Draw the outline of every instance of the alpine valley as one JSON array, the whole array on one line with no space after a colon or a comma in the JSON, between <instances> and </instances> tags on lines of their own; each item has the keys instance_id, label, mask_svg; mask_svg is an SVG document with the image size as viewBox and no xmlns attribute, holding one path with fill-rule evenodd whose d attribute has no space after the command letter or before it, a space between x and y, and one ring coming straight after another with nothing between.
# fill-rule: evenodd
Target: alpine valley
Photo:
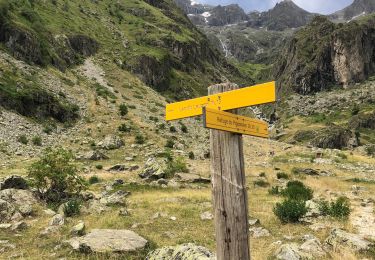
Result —
<instances>
[{"instance_id":1,"label":"alpine valley","mask_svg":"<svg viewBox=\"0 0 375 260\"><path fill-rule=\"evenodd\" d=\"M241 109L241 114L268 122L271 139L243 136L249 214L250 250L252 259L375 259L375 0L355 0L345 8L328 15L309 13L290 0L279 1L271 10L247 12L238 5L216 6L189 0L0 0L0 259L89 259L214 260L216 250L211 188L209 131L204 128L201 117L165 122L165 106L169 103L206 95L209 85L234 83L241 87L272 81L277 82L277 103Z\"/></svg>"}]
</instances>

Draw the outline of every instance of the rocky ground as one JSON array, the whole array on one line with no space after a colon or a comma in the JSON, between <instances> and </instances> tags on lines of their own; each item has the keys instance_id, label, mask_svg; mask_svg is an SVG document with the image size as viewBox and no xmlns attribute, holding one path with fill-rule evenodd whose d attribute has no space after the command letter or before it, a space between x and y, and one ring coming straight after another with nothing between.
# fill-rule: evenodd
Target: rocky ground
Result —
<instances>
[{"instance_id":1,"label":"rocky ground","mask_svg":"<svg viewBox=\"0 0 375 260\"><path fill-rule=\"evenodd\" d=\"M167 124L163 118L165 99L125 72L119 73L111 68L112 64L98 57L87 61L78 69L63 75L53 69L49 72L60 84L61 90L77 98L81 108L81 119L72 126L58 125L55 130L47 134L39 123L22 117L10 111L2 111L1 142L6 144L0 152L3 159L0 166L0 175L4 178L0 185L0 248L3 258L47 259L174 259L184 256L188 259L214 259L215 244L210 185L208 136L199 119L191 119ZM249 198L250 240L252 259L339 259L373 259L374 228L375 160L360 150L346 151L310 148L275 141L244 137L247 183ZM41 151L47 147L59 145L71 149L76 156L79 173L87 180L96 175L100 182L89 185L83 196L84 200L80 215L71 217L65 216L61 205L52 209L36 197L34 191L25 180L31 163L38 159ZM307 202L310 210L299 224L282 224L271 211L281 197L268 194L271 186L285 186L287 180L276 178L279 172L285 172L291 179L301 180L314 191L314 198ZM349 197L351 204L351 216L344 221L322 215L315 204L321 199L331 200L340 196ZM189 172L178 172L171 177L166 173L167 157L165 147L168 141L171 148L171 156L184 160ZM42 146L21 143L16 139L21 133L31 139L37 132L43 139ZM112 93L115 98L97 96L93 87L98 82ZM126 103L130 112L125 116L120 116L118 110L121 103ZM123 132L117 129L123 124L131 129ZM140 143L138 135L142 135L144 140ZM75 84L65 84L70 81Z\"/></svg>"}]
</instances>

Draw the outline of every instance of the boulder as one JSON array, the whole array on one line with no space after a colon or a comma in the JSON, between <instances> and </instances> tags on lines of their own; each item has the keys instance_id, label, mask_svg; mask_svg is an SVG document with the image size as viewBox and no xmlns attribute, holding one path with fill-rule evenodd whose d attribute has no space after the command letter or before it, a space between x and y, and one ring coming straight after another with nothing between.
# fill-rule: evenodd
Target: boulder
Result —
<instances>
[{"instance_id":1,"label":"boulder","mask_svg":"<svg viewBox=\"0 0 375 260\"><path fill-rule=\"evenodd\" d=\"M325 239L325 244L330 247L334 248L341 245L342 246L348 246L352 248L353 250L358 251L369 250L371 246L375 245L371 242L356 234L350 233L347 232L337 228L331 230L330 234L326 240Z\"/></svg>"},{"instance_id":2,"label":"boulder","mask_svg":"<svg viewBox=\"0 0 375 260\"><path fill-rule=\"evenodd\" d=\"M22 177L17 175L14 175L3 178L1 181L0 179L0 190L11 189L24 189L24 190L28 189L28 184L26 180Z\"/></svg>"},{"instance_id":3,"label":"boulder","mask_svg":"<svg viewBox=\"0 0 375 260\"><path fill-rule=\"evenodd\" d=\"M85 223L82 221L79 222L79 223L72 228L71 233L74 236L83 236L85 233Z\"/></svg>"},{"instance_id":4,"label":"boulder","mask_svg":"<svg viewBox=\"0 0 375 260\"><path fill-rule=\"evenodd\" d=\"M306 207L308 208L308 212L305 215L305 217L317 217L321 215L321 212L320 212L318 203L317 203L312 200L308 200L310 201L306 201Z\"/></svg>"},{"instance_id":5,"label":"boulder","mask_svg":"<svg viewBox=\"0 0 375 260\"><path fill-rule=\"evenodd\" d=\"M300 246L300 250L308 254L310 254L314 257L318 259L320 259L327 255L326 254L326 253L322 247L321 243L320 242L317 238L313 237L313 238L307 240Z\"/></svg>"},{"instance_id":6,"label":"boulder","mask_svg":"<svg viewBox=\"0 0 375 260\"><path fill-rule=\"evenodd\" d=\"M260 224L260 220L258 219L249 219L248 222L249 222L249 226L253 226L259 224Z\"/></svg>"},{"instance_id":7,"label":"boulder","mask_svg":"<svg viewBox=\"0 0 375 260\"><path fill-rule=\"evenodd\" d=\"M299 251L298 245L294 243L290 243L292 244L285 244L280 247L280 249L279 247L275 253L275 258L281 260L298 260L302 259L301 255Z\"/></svg>"},{"instance_id":8,"label":"boulder","mask_svg":"<svg viewBox=\"0 0 375 260\"><path fill-rule=\"evenodd\" d=\"M115 252L117 253L132 252L143 249L147 244L147 240L132 231L126 230L102 229L94 229L88 234L84 236L77 238L72 238L66 242L75 250L83 252L108 253Z\"/></svg>"},{"instance_id":9,"label":"boulder","mask_svg":"<svg viewBox=\"0 0 375 260\"><path fill-rule=\"evenodd\" d=\"M91 214L102 214L102 213L110 210L110 208L105 205L104 205L97 200L92 200L89 202L88 211Z\"/></svg>"},{"instance_id":10,"label":"boulder","mask_svg":"<svg viewBox=\"0 0 375 260\"><path fill-rule=\"evenodd\" d=\"M106 196L104 196L98 201L102 204L107 205L105 206L114 205L125 205L125 198L131 193L120 190L118 191Z\"/></svg>"},{"instance_id":11,"label":"boulder","mask_svg":"<svg viewBox=\"0 0 375 260\"><path fill-rule=\"evenodd\" d=\"M200 176L195 174L185 173L176 173L175 176L176 179L181 182L192 183L201 183L206 184L211 182L212 181L208 178L204 178Z\"/></svg>"},{"instance_id":12,"label":"boulder","mask_svg":"<svg viewBox=\"0 0 375 260\"><path fill-rule=\"evenodd\" d=\"M60 214L57 214L53 216L49 223L50 226L60 226L64 225L65 221L65 220L64 216Z\"/></svg>"},{"instance_id":13,"label":"boulder","mask_svg":"<svg viewBox=\"0 0 375 260\"><path fill-rule=\"evenodd\" d=\"M141 173L138 175L143 179L147 179L145 180L151 181L161 179L166 177L166 174L164 170L163 169L162 165L155 160L154 159L150 159L146 162L145 167Z\"/></svg>"},{"instance_id":14,"label":"boulder","mask_svg":"<svg viewBox=\"0 0 375 260\"><path fill-rule=\"evenodd\" d=\"M37 201L34 196L31 192L27 190L13 189L6 189L0 191L0 223L5 223L9 221L17 221L21 220L24 216L30 215L32 212L32 205L38 202Z\"/></svg>"},{"instance_id":15,"label":"boulder","mask_svg":"<svg viewBox=\"0 0 375 260\"><path fill-rule=\"evenodd\" d=\"M127 165L120 164L116 164L118 165L115 165L107 169L107 171L112 172L122 172L130 169L129 168L129 167L125 166Z\"/></svg>"},{"instance_id":16,"label":"boulder","mask_svg":"<svg viewBox=\"0 0 375 260\"><path fill-rule=\"evenodd\" d=\"M174 247L165 247L155 250L151 252L147 255L146 260L159 260L163 259L174 260L215 260L216 258L214 254L210 252L207 248L190 243L188 244L179 245Z\"/></svg>"},{"instance_id":17,"label":"boulder","mask_svg":"<svg viewBox=\"0 0 375 260\"><path fill-rule=\"evenodd\" d=\"M200 215L201 220L212 220L213 218L213 216L211 212L207 211L203 213Z\"/></svg>"},{"instance_id":18,"label":"boulder","mask_svg":"<svg viewBox=\"0 0 375 260\"><path fill-rule=\"evenodd\" d=\"M84 159L89 160L96 161L109 159L109 157L107 156L102 152L98 150L94 150L96 151L91 151L87 152L84 156Z\"/></svg>"},{"instance_id":19,"label":"boulder","mask_svg":"<svg viewBox=\"0 0 375 260\"><path fill-rule=\"evenodd\" d=\"M22 221L18 222L17 222L13 224L12 223L11 230L14 231L19 231L27 229L28 226L26 222Z\"/></svg>"},{"instance_id":20,"label":"boulder","mask_svg":"<svg viewBox=\"0 0 375 260\"><path fill-rule=\"evenodd\" d=\"M99 143L98 146L107 150L111 150L118 149L125 145L124 141L118 136L116 135L109 135L105 137L104 140Z\"/></svg>"},{"instance_id":21,"label":"boulder","mask_svg":"<svg viewBox=\"0 0 375 260\"><path fill-rule=\"evenodd\" d=\"M266 229L262 227L252 227L248 230L250 231L250 235L255 238L266 237L270 236L270 232Z\"/></svg>"}]
</instances>

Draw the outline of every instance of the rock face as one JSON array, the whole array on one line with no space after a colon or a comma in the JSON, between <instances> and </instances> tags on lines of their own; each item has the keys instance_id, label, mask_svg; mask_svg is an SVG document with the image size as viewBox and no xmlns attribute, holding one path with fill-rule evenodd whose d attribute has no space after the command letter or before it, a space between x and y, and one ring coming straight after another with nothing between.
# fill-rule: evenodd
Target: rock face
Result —
<instances>
[{"instance_id":1,"label":"rock face","mask_svg":"<svg viewBox=\"0 0 375 260\"><path fill-rule=\"evenodd\" d=\"M297 28L305 25L312 20L315 14L310 13L306 11L298 6L292 1L288 0L285 0L277 4L274 8L266 12L250 15L251 18L248 24L249 26L258 28L261 27L265 27L270 30L284 30L288 28Z\"/></svg>"},{"instance_id":2,"label":"rock face","mask_svg":"<svg viewBox=\"0 0 375 260\"><path fill-rule=\"evenodd\" d=\"M244 11L239 5L235 4L231 4L231 5L224 6L220 6L220 5L212 9L207 15L208 25L213 26L222 26L230 24L234 24L245 21L249 18L248 17Z\"/></svg>"},{"instance_id":3,"label":"rock face","mask_svg":"<svg viewBox=\"0 0 375 260\"><path fill-rule=\"evenodd\" d=\"M340 229L333 229L328 237L324 243L331 247L342 246L348 246L352 248L353 250L358 251L367 250L374 244L369 241L365 239L358 235L346 232Z\"/></svg>"},{"instance_id":4,"label":"rock face","mask_svg":"<svg viewBox=\"0 0 375 260\"><path fill-rule=\"evenodd\" d=\"M163 169L163 167L161 163L157 161L153 158L149 158L145 164L145 167L139 175L142 179L147 179L145 180L151 181L161 179L166 177L166 175Z\"/></svg>"},{"instance_id":5,"label":"rock face","mask_svg":"<svg viewBox=\"0 0 375 260\"><path fill-rule=\"evenodd\" d=\"M358 138L355 133L350 130L344 128L336 125L331 126L323 129L317 132L315 136L311 142L311 145L321 148L339 149L348 148L352 148L358 146L359 143Z\"/></svg>"},{"instance_id":6,"label":"rock face","mask_svg":"<svg viewBox=\"0 0 375 260\"><path fill-rule=\"evenodd\" d=\"M66 242L74 249L83 252L107 253L114 252L121 253L126 252L132 252L143 249L147 244L147 240L132 231L126 230L98 229L94 229L88 234L82 237L76 238L72 238Z\"/></svg>"},{"instance_id":7,"label":"rock face","mask_svg":"<svg viewBox=\"0 0 375 260\"><path fill-rule=\"evenodd\" d=\"M3 178L4 179L0 180L0 190L11 189L21 189L26 190L28 187L28 185L25 179L20 176L14 175Z\"/></svg>"},{"instance_id":8,"label":"rock face","mask_svg":"<svg viewBox=\"0 0 375 260\"><path fill-rule=\"evenodd\" d=\"M98 150L94 150L96 151L90 151L86 153L83 157L84 159L89 160L97 161L102 160L109 159L109 157L107 156L102 152Z\"/></svg>"},{"instance_id":9,"label":"rock face","mask_svg":"<svg viewBox=\"0 0 375 260\"><path fill-rule=\"evenodd\" d=\"M158 260L162 259L175 260L213 260L217 258L207 249L203 247L192 244L184 244L174 247L164 247L156 250L150 253L146 258L146 260Z\"/></svg>"},{"instance_id":10,"label":"rock face","mask_svg":"<svg viewBox=\"0 0 375 260\"><path fill-rule=\"evenodd\" d=\"M351 20L358 17L375 12L375 2L371 0L354 0L354 2L350 5L342 10L338 11L328 17L332 18L330 19L342 21Z\"/></svg>"},{"instance_id":11,"label":"rock face","mask_svg":"<svg viewBox=\"0 0 375 260\"><path fill-rule=\"evenodd\" d=\"M341 85L345 86L353 83L362 81L366 79L375 72L375 46L372 44L375 39L375 34L373 30L375 23L375 17L369 17L360 23L355 21L344 25L337 25L329 21L326 17L320 16L314 18L311 24L297 32L286 45L283 52L282 57L275 67L275 76L281 79L281 87L288 86L284 91L292 90L300 94L306 95L326 89L330 89L333 85Z\"/></svg>"}]
</instances>

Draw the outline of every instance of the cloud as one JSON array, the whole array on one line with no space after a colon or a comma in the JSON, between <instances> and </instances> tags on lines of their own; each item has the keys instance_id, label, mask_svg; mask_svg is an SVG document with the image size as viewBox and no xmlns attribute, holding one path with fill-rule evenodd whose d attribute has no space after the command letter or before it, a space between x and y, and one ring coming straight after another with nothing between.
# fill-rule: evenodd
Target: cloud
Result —
<instances>
[{"instance_id":1,"label":"cloud","mask_svg":"<svg viewBox=\"0 0 375 260\"><path fill-rule=\"evenodd\" d=\"M293 0L296 4L308 11L316 13L327 14L332 13L343 8L347 6L353 2L353 0ZM265 11L274 7L276 3L282 1L280 0L222 0L198 0L198 2L203 3L215 5L225 5L232 4L236 3L243 7L247 11L257 10L260 11Z\"/></svg>"}]
</instances>

